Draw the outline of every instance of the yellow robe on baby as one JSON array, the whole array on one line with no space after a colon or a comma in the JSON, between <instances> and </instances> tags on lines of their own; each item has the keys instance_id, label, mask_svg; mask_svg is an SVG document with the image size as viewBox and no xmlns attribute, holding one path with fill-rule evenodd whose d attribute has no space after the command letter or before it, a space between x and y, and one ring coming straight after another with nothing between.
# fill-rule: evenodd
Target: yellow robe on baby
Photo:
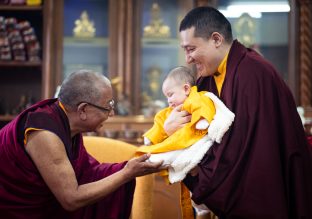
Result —
<instances>
[{"instance_id":1,"label":"yellow robe on baby","mask_svg":"<svg viewBox=\"0 0 312 219\"><path fill-rule=\"evenodd\" d=\"M168 137L164 130L164 123L167 118L170 114L173 108L168 107L157 113L154 119L154 124L152 128L146 132L143 136L148 138L153 144L149 146L142 146L138 148L137 153L138 155L146 153L159 153L166 152L183 149L189 147L195 143L203 137L208 132L207 129L201 130L196 129L196 124L200 119L205 118L210 124L215 114L215 109L213 101L208 97L204 95L207 91L198 92L196 86L192 86L190 94L183 104L182 110L186 110L188 112L192 115L191 121L182 128L178 129L175 133ZM189 192L185 185L181 183L181 195L180 199L183 219L187 219L194 218L192 206ZM168 170L164 170L159 173L169 185L168 174Z\"/></svg>"},{"instance_id":2,"label":"yellow robe on baby","mask_svg":"<svg viewBox=\"0 0 312 219\"><path fill-rule=\"evenodd\" d=\"M215 109L213 101L208 97L204 95L207 91L197 92L197 87L193 86L190 93L188 97L183 104L182 110L186 110L188 112L192 115L192 120L182 128L178 130L169 137L166 134L164 130L164 123L166 119L169 115L171 113L172 109L168 107L156 114L153 127L144 134L143 136L148 138L153 144L149 146L142 146L137 149L138 154L149 153L159 153L182 149L186 148L192 145L202 138L207 133L207 129L201 130L196 129L196 124L200 119L205 118L210 124L215 114Z\"/></svg>"},{"instance_id":3,"label":"yellow robe on baby","mask_svg":"<svg viewBox=\"0 0 312 219\"><path fill-rule=\"evenodd\" d=\"M143 146L138 149L138 154L147 153L158 153L181 149L188 147L192 145L207 133L207 130L196 130L195 128L196 122L198 122L200 118L205 118L210 123L215 113L215 108L213 103L207 96L203 96L207 91L197 92L197 87L192 87L191 93L184 103L183 105L183 109L189 112L192 116L191 122L168 137L163 128L165 121L170 114L172 109L168 107L156 114L153 127L143 135L149 139L154 144L150 146ZM181 185L180 198L180 202L182 210L182 219L189 219L194 218L193 210L191 202L190 193L183 183ZM217 87L219 95L220 96L223 83L225 78L226 70L226 66L228 54L227 54L222 61L218 69L219 75L214 77ZM169 185L168 175L168 171L163 171L160 173L164 178ZM202 132L202 136L196 135L198 131Z\"/></svg>"}]
</instances>

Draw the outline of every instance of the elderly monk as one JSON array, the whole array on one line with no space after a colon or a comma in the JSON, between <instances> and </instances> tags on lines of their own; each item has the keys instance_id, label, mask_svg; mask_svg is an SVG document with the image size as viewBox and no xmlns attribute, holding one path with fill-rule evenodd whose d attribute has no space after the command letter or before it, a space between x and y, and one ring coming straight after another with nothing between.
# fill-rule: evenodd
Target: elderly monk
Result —
<instances>
[{"instance_id":1,"label":"elderly monk","mask_svg":"<svg viewBox=\"0 0 312 219\"><path fill-rule=\"evenodd\" d=\"M148 163L144 162L150 155L145 155L127 162L112 164L100 164L86 152L81 133L85 132L94 131L101 127L104 121L114 114L114 107L112 89L110 82L104 75L87 70L80 70L70 75L62 84L58 99L50 99L42 101L25 110L12 121L0 130L0 214L2 218L32 219L53 218L115 218L129 218L135 185L135 177L159 171L161 163Z\"/></svg>"}]
</instances>

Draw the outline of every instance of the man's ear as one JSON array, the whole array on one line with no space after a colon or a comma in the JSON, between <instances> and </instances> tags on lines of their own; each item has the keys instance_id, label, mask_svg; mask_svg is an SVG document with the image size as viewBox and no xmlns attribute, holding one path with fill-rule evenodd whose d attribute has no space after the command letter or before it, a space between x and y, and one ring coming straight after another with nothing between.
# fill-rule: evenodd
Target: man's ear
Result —
<instances>
[{"instance_id":1,"label":"man's ear","mask_svg":"<svg viewBox=\"0 0 312 219\"><path fill-rule=\"evenodd\" d=\"M191 88L190 84L184 84L184 85L183 87L185 92L188 96L190 94Z\"/></svg>"},{"instance_id":2,"label":"man's ear","mask_svg":"<svg viewBox=\"0 0 312 219\"><path fill-rule=\"evenodd\" d=\"M87 117L86 108L88 104L86 103L80 103L77 107L77 112L81 120L86 120Z\"/></svg>"},{"instance_id":3,"label":"man's ear","mask_svg":"<svg viewBox=\"0 0 312 219\"><path fill-rule=\"evenodd\" d=\"M215 45L216 47L220 47L223 42L224 38L221 34L217 32L213 32L211 35L211 39Z\"/></svg>"}]
</instances>

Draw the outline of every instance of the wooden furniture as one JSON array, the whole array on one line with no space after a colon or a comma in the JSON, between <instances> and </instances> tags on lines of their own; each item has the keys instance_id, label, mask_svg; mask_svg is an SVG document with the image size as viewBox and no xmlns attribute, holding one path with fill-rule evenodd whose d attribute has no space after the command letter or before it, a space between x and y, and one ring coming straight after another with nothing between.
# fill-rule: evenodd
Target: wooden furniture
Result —
<instances>
[{"instance_id":1,"label":"wooden furniture","mask_svg":"<svg viewBox=\"0 0 312 219\"><path fill-rule=\"evenodd\" d=\"M305 107L304 109L305 125L304 125L306 133L308 136L312 136L312 107Z\"/></svg>"},{"instance_id":2,"label":"wooden furniture","mask_svg":"<svg viewBox=\"0 0 312 219\"><path fill-rule=\"evenodd\" d=\"M136 178L137 182L134 198L131 216L132 219L156 219L160 218L165 219L170 219L174 218L177 219L181 218L179 199L179 184L176 184L169 186L165 184L163 179L155 175L148 175ZM87 151L99 161L102 162L120 162L132 158L136 150L135 146L116 140L100 137L85 136L84 141Z\"/></svg>"},{"instance_id":3,"label":"wooden furniture","mask_svg":"<svg viewBox=\"0 0 312 219\"><path fill-rule=\"evenodd\" d=\"M152 118L147 118L142 115L138 115L136 116L125 116L127 117L117 116L111 117L107 120L104 123L102 128L96 133L88 133L91 134L107 137L109 138L116 139L130 143L136 145L142 145L143 141L142 134L146 131L152 127L154 119Z\"/></svg>"},{"instance_id":4,"label":"wooden furniture","mask_svg":"<svg viewBox=\"0 0 312 219\"><path fill-rule=\"evenodd\" d=\"M134 195L134 198L131 216L132 219L174 219L181 219L180 192L180 184L176 183L171 185L166 184L163 178L156 174L136 178L137 183ZM84 144L88 153L100 162L119 162L131 159L134 155L136 148L135 146L116 140L103 137L84 136ZM211 213L200 216L196 216L196 219L216 219L218 218Z\"/></svg>"},{"instance_id":5,"label":"wooden furniture","mask_svg":"<svg viewBox=\"0 0 312 219\"><path fill-rule=\"evenodd\" d=\"M154 83L150 86L153 80L161 82L164 75L173 67L177 65L185 65L184 54L179 44L179 33L178 29L180 21L189 10L196 6L204 6L208 5L216 7L225 7L232 1L200 0L174 0L170 1L162 0L157 1L149 0L143 0L139 1L133 0L103 0L108 8L104 13L108 13L108 27L105 45L107 48L107 56L102 59L108 59L107 65L104 69L109 78L121 77L120 92L130 100L133 115L142 114L142 110L146 95L150 97L154 100L158 98L163 100L160 87ZM254 19L258 28L254 31L257 36L256 43L260 48L260 52L274 64L280 72L282 77L287 81L291 88L297 101L300 95L296 86L299 77L298 70L298 63L294 61L300 55L292 48L298 48L297 40L291 37L288 41L287 34L287 29L294 30L295 23L292 14L296 9L296 5L291 5L291 20L288 25L288 13L264 13L262 18ZM151 9L156 1L160 9L160 17L164 25L169 27L171 35L164 37L152 37L144 35L144 30L150 23L152 15ZM233 31L241 32L234 30L237 22L237 18L229 18L233 25ZM103 28L107 21L100 23L95 20L95 26ZM280 24L282 31L275 31L274 26ZM65 13L64 20L68 20L68 13L62 12ZM66 1L74 3L70 9L75 8L75 1ZM291 35L296 33L299 31L291 31ZM154 70L158 71L158 75L153 73ZM90 14L91 20L96 18ZM116 95L117 102L120 95ZM65 24L65 29L70 28ZM306 89L309 94L311 89ZM233 33L236 39L237 33ZM289 59L289 63L284 61ZM78 13L75 17L79 17ZM266 37L269 33L270 37Z\"/></svg>"},{"instance_id":6,"label":"wooden furniture","mask_svg":"<svg viewBox=\"0 0 312 219\"><path fill-rule=\"evenodd\" d=\"M102 137L84 136L84 144L88 153L92 155L96 159L100 162L112 163L116 162L120 162L131 159L134 155L136 148L135 146L119 141ZM151 215L152 209L151 209L153 186L153 175L148 175L137 179L136 187L134 195L133 205L131 215L131 219L137 219L142 218L151 219Z\"/></svg>"},{"instance_id":7,"label":"wooden furniture","mask_svg":"<svg viewBox=\"0 0 312 219\"><path fill-rule=\"evenodd\" d=\"M67 59L64 47L78 47L85 48L87 42L73 42L73 38L66 35L64 29L71 31L73 27L69 27L64 24L70 20L64 5L72 3L70 9L77 8L84 9L84 4L92 4L96 2L104 2L107 8L103 13L107 13L107 18L95 24L97 28L106 29L105 36L96 37L91 46L95 47L99 46L105 48L105 55L100 57L85 50L76 53L77 55L98 58L103 60L105 74L110 78L121 77L119 92L128 97L133 109L131 115L142 114L142 108L144 92L148 90L144 83L148 83L148 69L154 65L161 66L164 74L172 66L185 64L183 51L180 49L178 37L178 25L183 16L193 7L210 5L216 7L225 6L231 1L203 0L174 0L170 1L162 0L157 1L147 0L95 0L87 3L82 0L61 0L57 1L45 0L42 6L37 7L0 5L1 16L17 16L25 19L35 17L37 29L41 34L40 38L42 45L42 61L38 63L18 63L14 62L6 63L0 62L0 91L0 105L9 110L18 104L21 94L27 94L28 90L32 89L32 95L37 99L52 97L56 88L63 79L63 65ZM308 58L312 47L312 43L307 40L310 32L306 20L312 13L309 1L300 1L301 5L296 0L290 0L289 25L284 22L276 22L282 24L284 30L288 28L289 35L279 32L283 35L282 39L289 39L287 44L279 45L281 38L269 31L270 38L267 30L274 30L276 20L268 12L265 20L258 19L257 22L264 22L271 25L261 25L266 31L260 31L262 40L265 40L266 46L264 53L269 55L273 64L282 63L281 72L289 75L283 75L291 89L296 101L297 105L311 106L312 98L311 79L312 75L306 66L311 66L311 59ZM153 2L158 2L161 9L161 14L164 24L171 27L171 37L161 39L145 37L143 33L144 27L149 24L151 7ZM273 44L281 51L277 54L269 48ZM115 92L117 102L120 96ZM0 124L8 121L0 119ZM176 54L166 57L172 52ZM274 44L269 40L275 39ZM90 19L94 19L92 12ZM70 23L74 26L74 19ZM302 36L299 40L298 32ZM79 13L74 17L79 18ZM288 45L288 49L284 46Z\"/></svg>"},{"instance_id":8,"label":"wooden furniture","mask_svg":"<svg viewBox=\"0 0 312 219\"><path fill-rule=\"evenodd\" d=\"M187 11L193 7L193 0L152 1L148 0L96 0L86 3L82 0L69 0L64 2L64 7L60 14L64 14L64 20L62 29L64 29L63 58L64 73L68 75L69 69L73 66L79 67L78 59L82 67L86 67L98 69L103 69L105 75L112 79L117 78L121 79L114 89L116 103L123 96L128 98L131 107L131 111L130 115L137 115L142 113L145 97L149 96L152 100L161 99L165 101L161 91L161 82L163 77L172 67L184 64L184 55L179 43L177 30L180 21ZM144 27L149 26L152 16L151 11L153 3L157 2L160 8L160 17L165 25L169 26L171 35L164 37L147 37L143 35ZM94 22L96 33L94 38L79 39L72 36L72 30L74 27L74 21L79 18L83 10L87 11L89 15L89 20ZM158 66L160 70L158 75L153 75L153 69ZM151 92L150 83L152 84L154 90ZM78 7L80 3L84 5Z\"/></svg>"},{"instance_id":9,"label":"wooden furniture","mask_svg":"<svg viewBox=\"0 0 312 219\"><path fill-rule=\"evenodd\" d=\"M11 114L18 106L22 96L31 96L37 100L41 98L41 94L43 73L43 64L45 60L42 56L42 52L40 52L40 60L36 61L13 61L13 44L9 38L9 31L7 26L7 37L1 39L8 39L11 57L12 60L0 60L1 79L0 81L2 102L5 113ZM33 29L38 40L42 51L44 47L43 32L44 26L43 16L44 5L36 6L20 6L0 5L0 10L1 16L7 19L11 18L16 19L17 23L24 21L28 21Z\"/></svg>"},{"instance_id":10,"label":"wooden furniture","mask_svg":"<svg viewBox=\"0 0 312 219\"><path fill-rule=\"evenodd\" d=\"M59 31L57 31L56 25L59 21L58 17L55 15L58 9L59 1L45 0L42 4L37 6L15 5L0 5L0 13L2 17L7 18L15 17L19 21L29 21L34 30L40 46L40 60L32 61L0 61L0 91L0 105L1 110L0 123L1 127L15 116L9 116L13 113L17 113L16 109L24 97L32 97L34 102L42 99L52 97L55 90L56 75L60 75L58 57L56 54L59 36L58 38Z\"/></svg>"}]
</instances>

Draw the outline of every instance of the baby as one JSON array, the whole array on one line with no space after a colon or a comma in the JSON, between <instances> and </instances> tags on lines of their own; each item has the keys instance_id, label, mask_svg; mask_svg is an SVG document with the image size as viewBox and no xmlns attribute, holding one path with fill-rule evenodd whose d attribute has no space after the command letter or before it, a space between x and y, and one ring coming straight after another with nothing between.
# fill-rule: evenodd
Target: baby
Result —
<instances>
[{"instance_id":1,"label":"baby","mask_svg":"<svg viewBox=\"0 0 312 219\"><path fill-rule=\"evenodd\" d=\"M163 82L162 89L163 93L167 98L169 106L156 114L153 127L143 135L145 145L156 144L163 142L165 139L172 140L172 135L169 139L164 131L163 126L164 122L174 108L182 104L183 104L183 110L185 110L192 114L192 119L191 124L189 124L184 128L175 133L174 135L179 135L180 139L174 139L175 148L170 149L172 150L184 148L189 146L195 142L200 138L207 133L207 128L215 113L215 108L212 101L204 95L207 92L202 92L198 93L195 84L195 80L190 70L186 67L181 66L171 70ZM192 129L193 123L196 122L196 129ZM195 136L196 139L184 135L185 134ZM199 129L205 131L196 131ZM158 149L161 145L157 145ZM179 141L179 146L178 144L177 140ZM164 144L168 144L166 141Z\"/></svg>"},{"instance_id":2,"label":"baby","mask_svg":"<svg viewBox=\"0 0 312 219\"><path fill-rule=\"evenodd\" d=\"M144 134L144 141L146 146L139 147L136 154L149 153L153 154L148 161L155 162L163 159L164 165L169 164L170 166L168 170L170 183L181 181L186 176L187 172L196 166L210 147L215 141L220 143L224 133L227 131L234 119L234 114L226 108L224 104L213 94L205 91L198 92L195 83L195 79L189 68L182 66L175 68L169 72L163 83L162 90L168 101L169 106L155 115L153 127ZM182 108L192 115L191 121L170 136L167 135L164 129L164 123L173 109L182 104Z\"/></svg>"},{"instance_id":3,"label":"baby","mask_svg":"<svg viewBox=\"0 0 312 219\"><path fill-rule=\"evenodd\" d=\"M149 159L150 162L156 162L162 160L164 165L169 165L168 171L163 171L161 174L167 182L173 183L182 181L188 172L198 164L211 146L216 142L220 143L224 133L228 130L234 119L234 114L226 108L226 107L214 94L204 91L199 93L195 84L195 80L189 68L180 66L171 70L165 79L162 86L162 90L168 101L169 106L155 115L153 127L144 134L144 142L146 146L142 146L137 150L137 154L148 153L152 154ZM191 121L170 136L167 135L164 129L164 123L174 108L182 104L182 110L185 110L192 115ZM183 183L181 185L181 200L182 212L186 211L190 198L190 193ZM192 202L193 207L198 215L208 214L209 210L205 205L198 205Z\"/></svg>"}]
</instances>

